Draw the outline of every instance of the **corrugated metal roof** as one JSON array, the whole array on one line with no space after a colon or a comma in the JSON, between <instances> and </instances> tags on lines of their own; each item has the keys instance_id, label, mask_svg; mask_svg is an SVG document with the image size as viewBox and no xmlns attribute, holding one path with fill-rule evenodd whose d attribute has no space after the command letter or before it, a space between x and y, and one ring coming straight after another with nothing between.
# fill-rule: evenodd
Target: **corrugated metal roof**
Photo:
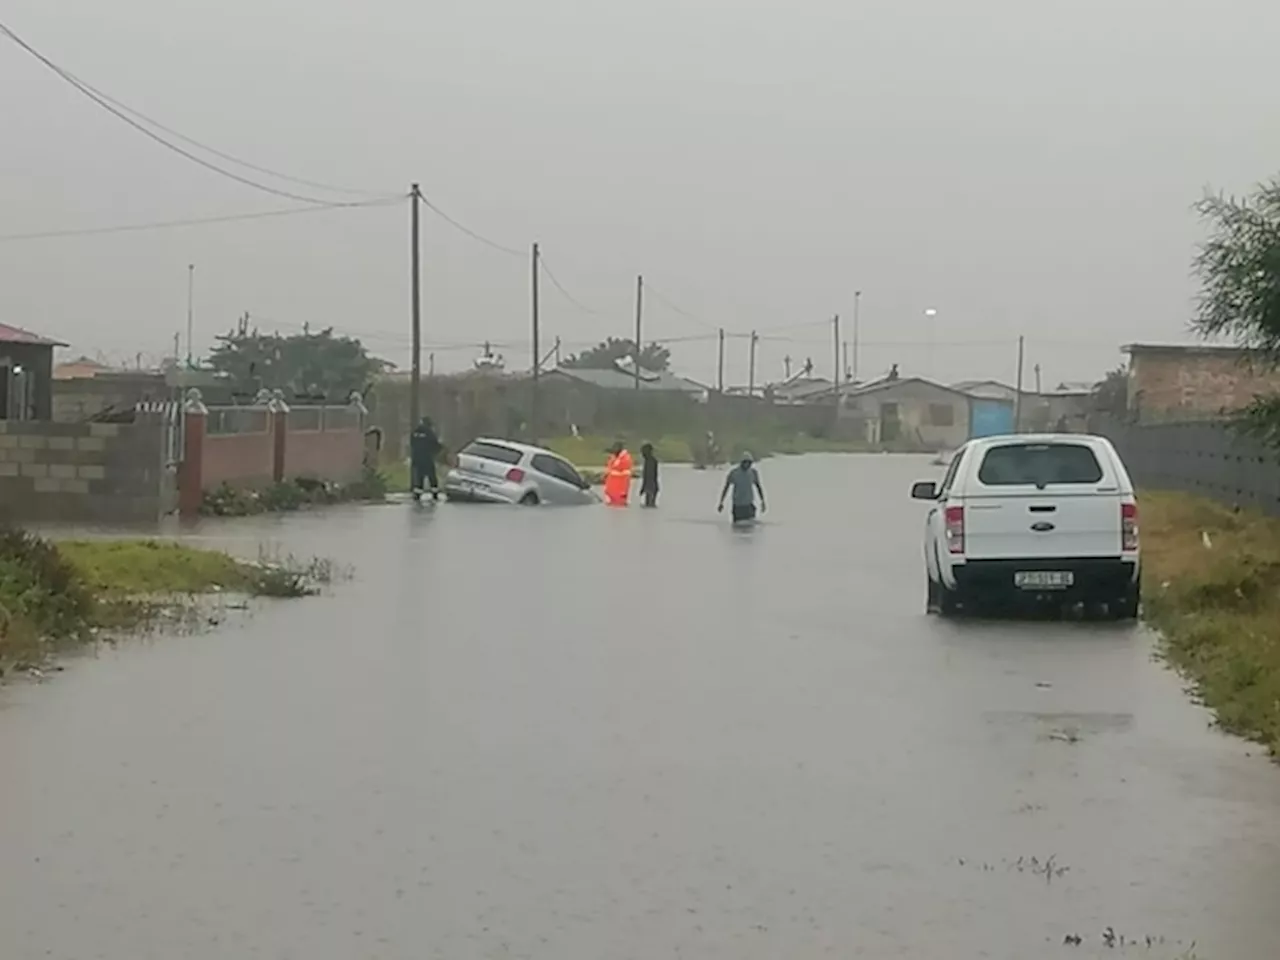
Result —
<instances>
[{"instance_id":1,"label":"corrugated metal roof","mask_svg":"<svg viewBox=\"0 0 1280 960\"><path fill-rule=\"evenodd\" d=\"M0 323L0 343L5 343L54 347L65 347L67 344L42 336L20 328Z\"/></svg>"},{"instance_id":2,"label":"corrugated metal roof","mask_svg":"<svg viewBox=\"0 0 1280 960\"><path fill-rule=\"evenodd\" d=\"M633 375L619 370L559 367L546 374L557 374L605 389L630 390L635 388L635 379ZM705 388L691 381L676 376L666 371L655 373L647 371L641 374L639 384L640 390L692 393L701 393Z\"/></svg>"}]
</instances>

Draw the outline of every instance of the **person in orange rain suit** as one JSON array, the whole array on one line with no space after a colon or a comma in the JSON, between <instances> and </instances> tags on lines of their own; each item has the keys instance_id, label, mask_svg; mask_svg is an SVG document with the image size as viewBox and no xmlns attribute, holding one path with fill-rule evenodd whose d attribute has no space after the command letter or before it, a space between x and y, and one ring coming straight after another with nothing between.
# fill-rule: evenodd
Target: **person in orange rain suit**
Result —
<instances>
[{"instance_id":1,"label":"person in orange rain suit","mask_svg":"<svg viewBox=\"0 0 1280 960\"><path fill-rule=\"evenodd\" d=\"M605 504L612 506L624 506L628 504L632 475L633 463L631 455L620 441L612 446L606 468L604 487Z\"/></svg>"}]
</instances>

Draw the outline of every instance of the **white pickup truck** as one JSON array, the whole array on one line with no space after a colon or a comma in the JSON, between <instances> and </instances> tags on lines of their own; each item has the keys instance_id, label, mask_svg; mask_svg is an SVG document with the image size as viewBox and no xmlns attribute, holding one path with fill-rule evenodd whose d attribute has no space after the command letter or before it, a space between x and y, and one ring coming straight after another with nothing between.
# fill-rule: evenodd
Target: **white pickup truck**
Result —
<instances>
[{"instance_id":1,"label":"white pickup truck","mask_svg":"<svg viewBox=\"0 0 1280 960\"><path fill-rule=\"evenodd\" d=\"M912 498L931 502L925 530L925 557L928 581L927 604L929 612L949 617L1016 600L1099 605L1115 620L1136 619L1140 603L1140 551L1137 506L1133 484L1116 450L1107 439L1086 434L997 436L974 440L957 450L941 483L923 482L913 485Z\"/></svg>"}]
</instances>

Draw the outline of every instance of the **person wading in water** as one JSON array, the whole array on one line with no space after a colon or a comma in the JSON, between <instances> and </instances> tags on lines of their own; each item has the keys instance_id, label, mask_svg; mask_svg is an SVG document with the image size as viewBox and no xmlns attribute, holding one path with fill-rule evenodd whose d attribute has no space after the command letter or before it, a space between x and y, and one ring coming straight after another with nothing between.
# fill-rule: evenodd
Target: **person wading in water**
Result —
<instances>
[{"instance_id":1,"label":"person wading in water","mask_svg":"<svg viewBox=\"0 0 1280 960\"><path fill-rule=\"evenodd\" d=\"M759 494L760 512L765 512L767 508L764 493L758 472L754 466L751 453L744 453L739 463L728 472L719 500L718 511L723 513L725 497L732 488L732 501L731 514L733 523L745 523L754 520L756 515L755 495Z\"/></svg>"},{"instance_id":2,"label":"person wading in water","mask_svg":"<svg viewBox=\"0 0 1280 960\"><path fill-rule=\"evenodd\" d=\"M640 452L642 459L642 479L640 492L643 498L643 507L652 508L656 507L659 490L659 463L652 444L647 442L642 445Z\"/></svg>"}]
</instances>

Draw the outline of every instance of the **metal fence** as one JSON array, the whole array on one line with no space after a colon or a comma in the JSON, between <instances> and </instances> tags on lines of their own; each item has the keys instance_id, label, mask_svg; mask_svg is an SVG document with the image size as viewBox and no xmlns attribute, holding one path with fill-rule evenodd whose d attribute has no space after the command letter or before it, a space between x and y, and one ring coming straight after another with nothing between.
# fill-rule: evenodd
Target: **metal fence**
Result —
<instances>
[{"instance_id":1,"label":"metal fence","mask_svg":"<svg viewBox=\"0 0 1280 960\"><path fill-rule=\"evenodd\" d=\"M1108 436L1116 446L1138 486L1153 489L1184 491L1208 497L1232 506L1251 507L1273 515L1280 515L1280 453L1240 435L1222 422L1148 423L1113 423L1100 425L1100 432Z\"/></svg>"}]
</instances>

